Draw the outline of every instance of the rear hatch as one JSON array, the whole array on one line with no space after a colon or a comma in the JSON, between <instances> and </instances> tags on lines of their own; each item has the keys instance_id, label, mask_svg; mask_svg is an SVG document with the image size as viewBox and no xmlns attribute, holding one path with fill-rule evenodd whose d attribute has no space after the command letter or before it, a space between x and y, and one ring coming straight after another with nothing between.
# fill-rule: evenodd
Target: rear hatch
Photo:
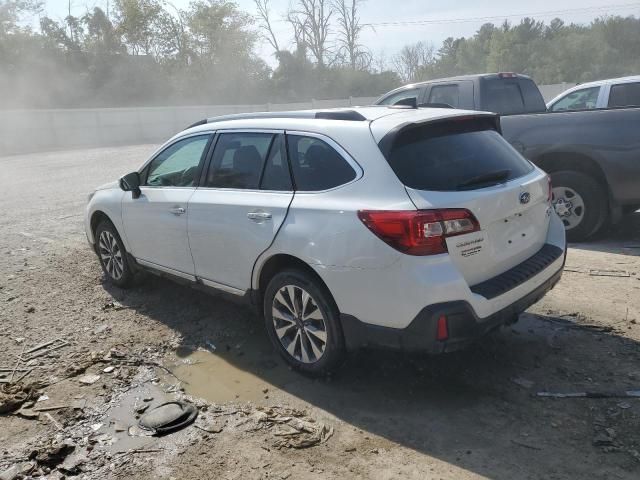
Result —
<instances>
[{"instance_id":1,"label":"rear hatch","mask_svg":"<svg viewBox=\"0 0 640 480\"><path fill-rule=\"evenodd\" d=\"M411 200L419 210L450 209L466 209L474 215L480 226L480 231L450 237L445 240L449 254L468 284L472 286L505 272L538 252L545 243L550 220L549 185L547 176L534 167L506 142L499 133L496 117L481 114L438 119L431 122L404 123L381 139L379 145L393 170L404 185Z\"/></svg>"}]
</instances>

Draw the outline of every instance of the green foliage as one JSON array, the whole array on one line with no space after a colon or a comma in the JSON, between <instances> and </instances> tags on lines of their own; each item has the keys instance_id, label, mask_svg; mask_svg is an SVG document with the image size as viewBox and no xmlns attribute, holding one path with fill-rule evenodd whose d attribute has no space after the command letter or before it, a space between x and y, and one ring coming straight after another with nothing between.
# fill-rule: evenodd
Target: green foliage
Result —
<instances>
[{"instance_id":1,"label":"green foliage","mask_svg":"<svg viewBox=\"0 0 640 480\"><path fill-rule=\"evenodd\" d=\"M626 18L620 17L606 17L596 20L587 27L573 24L567 25L560 19L553 19L548 25L526 17L515 25L505 23L498 27L492 24L485 24L470 38L447 38L433 61L423 63L411 80L424 80L464 74L510 71L531 75L538 84L548 84L564 82L581 82L640 73L640 20L632 16Z\"/></svg>"}]
</instances>

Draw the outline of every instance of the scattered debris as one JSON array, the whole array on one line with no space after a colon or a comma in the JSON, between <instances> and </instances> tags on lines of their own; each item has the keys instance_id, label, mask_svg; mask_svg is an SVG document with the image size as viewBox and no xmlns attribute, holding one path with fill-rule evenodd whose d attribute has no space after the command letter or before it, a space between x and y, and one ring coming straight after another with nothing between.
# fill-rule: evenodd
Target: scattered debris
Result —
<instances>
[{"instance_id":1,"label":"scattered debris","mask_svg":"<svg viewBox=\"0 0 640 480\"><path fill-rule=\"evenodd\" d=\"M172 401L160 405L142 416L139 421L139 426L157 435L164 434L183 428L193 422L198 414L197 408L192 404L182 401Z\"/></svg>"},{"instance_id":2,"label":"scattered debris","mask_svg":"<svg viewBox=\"0 0 640 480\"><path fill-rule=\"evenodd\" d=\"M114 371L115 369L115 367L113 366L109 366L103 369L103 373L110 373Z\"/></svg>"},{"instance_id":3,"label":"scattered debris","mask_svg":"<svg viewBox=\"0 0 640 480\"><path fill-rule=\"evenodd\" d=\"M273 445L277 448L295 448L297 449L306 448L324 443L332 436L334 432L333 428L305 416L305 413L300 410L277 406L273 406L266 409L259 409L254 416L260 428L272 428L277 425L281 427L273 432L276 437L282 437Z\"/></svg>"},{"instance_id":4,"label":"scattered debris","mask_svg":"<svg viewBox=\"0 0 640 480\"><path fill-rule=\"evenodd\" d=\"M0 473L0 480L13 480L17 478L21 473L21 471L18 465L13 465L13 466L7 469Z\"/></svg>"},{"instance_id":5,"label":"scattered debris","mask_svg":"<svg viewBox=\"0 0 640 480\"><path fill-rule=\"evenodd\" d=\"M533 381L520 377L516 377L511 379L512 382L521 387L527 389L529 389L533 387L534 383Z\"/></svg>"},{"instance_id":6,"label":"scattered debris","mask_svg":"<svg viewBox=\"0 0 640 480\"><path fill-rule=\"evenodd\" d=\"M89 374L83 376L78 379L79 383L86 385L90 385L96 382L100 379L100 375L93 374Z\"/></svg>"},{"instance_id":7,"label":"scattered debris","mask_svg":"<svg viewBox=\"0 0 640 480\"><path fill-rule=\"evenodd\" d=\"M111 329L111 328L108 324L105 324L98 326L93 332L94 335L98 335L105 332L106 331Z\"/></svg>"},{"instance_id":8,"label":"scattered debris","mask_svg":"<svg viewBox=\"0 0 640 480\"><path fill-rule=\"evenodd\" d=\"M51 468L56 467L64 461L66 457L70 455L75 449L75 445L71 443L66 442L52 447L45 451L36 452L34 459L39 465Z\"/></svg>"},{"instance_id":9,"label":"scattered debris","mask_svg":"<svg viewBox=\"0 0 640 480\"><path fill-rule=\"evenodd\" d=\"M44 413L44 415L57 429L58 430L62 430L63 428L61 424L55 420L51 414L47 412L48 413Z\"/></svg>"},{"instance_id":10,"label":"scattered debris","mask_svg":"<svg viewBox=\"0 0 640 480\"><path fill-rule=\"evenodd\" d=\"M28 350L21 355L22 361L28 361L41 356L46 355L50 353L55 350L62 348L70 344L68 342L60 338L59 338L41 344Z\"/></svg>"},{"instance_id":11,"label":"scattered debris","mask_svg":"<svg viewBox=\"0 0 640 480\"><path fill-rule=\"evenodd\" d=\"M617 270L596 270L592 269L591 271L590 269L589 275L594 276L598 276L619 277L630 277L630 275L627 271Z\"/></svg>"},{"instance_id":12,"label":"scattered debris","mask_svg":"<svg viewBox=\"0 0 640 480\"><path fill-rule=\"evenodd\" d=\"M538 397L559 398L640 398L640 390L632 390L628 391L607 391L599 392L595 391L575 392L562 393L552 392L547 392L543 391L536 394Z\"/></svg>"},{"instance_id":13,"label":"scattered debris","mask_svg":"<svg viewBox=\"0 0 640 480\"><path fill-rule=\"evenodd\" d=\"M602 431L597 433L594 437L592 442L594 446L608 446L613 445L614 439L613 437L609 435L606 431Z\"/></svg>"}]
</instances>

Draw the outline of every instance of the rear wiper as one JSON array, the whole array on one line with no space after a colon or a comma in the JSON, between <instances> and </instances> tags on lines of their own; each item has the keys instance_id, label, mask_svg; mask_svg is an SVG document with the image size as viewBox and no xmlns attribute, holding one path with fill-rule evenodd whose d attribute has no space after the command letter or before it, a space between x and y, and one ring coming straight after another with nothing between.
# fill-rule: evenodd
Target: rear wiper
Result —
<instances>
[{"instance_id":1,"label":"rear wiper","mask_svg":"<svg viewBox=\"0 0 640 480\"><path fill-rule=\"evenodd\" d=\"M462 183L457 185L456 190L463 190L469 187L481 184L489 183L493 182L500 183L504 182L508 178L511 171L510 169L502 169L473 177L467 180Z\"/></svg>"}]
</instances>

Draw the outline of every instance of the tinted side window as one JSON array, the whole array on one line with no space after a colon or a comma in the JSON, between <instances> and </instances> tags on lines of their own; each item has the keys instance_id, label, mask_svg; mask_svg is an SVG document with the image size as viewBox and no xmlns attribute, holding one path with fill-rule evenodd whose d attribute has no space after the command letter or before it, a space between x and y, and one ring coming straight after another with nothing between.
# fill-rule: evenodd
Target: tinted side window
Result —
<instances>
[{"instance_id":1,"label":"tinted side window","mask_svg":"<svg viewBox=\"0 0 640 480\"><path fill-rule=\"evenodd\" d=\"M325 142L317 138L294 135L287 135L289 157L295 181L296 191L318 191L330 189L349 182L356 178L356 173L341 155Z\"/></svg>"},{"instance_id":2,"label":"tinted side window","mask_svg":"<svg viewBox=\"0 0 640 480\"><path fill-rule=\"evenodd\" d=\"M285 191L289 191L293 190L289 168L286 158L284 143L284 136L278 135L273 141L261 180L260 187L262 190Z\"/></svg>"},{"instance_id":3,"label":"tinted side window","mask_svg":"<svg viewBox=\"0 0 640 480\"><path fill-rule=\"evenodd\" d=\"M608 106L611 107L638 106L640 105L640 82L635 83L630 83L615 85L611 87Z\"/></svg>"},{"instance_id":4,"label":"tinted side window","mask_svg":"<svg viewBox=\"0 0 640 480\"><path fill-rule=\"evenodd\" d=\"M197 172L207 144L211 135L201 135L187 138L172 144L155 157L145 169L148 173L146 180L145 185L150 186L169 186L188 187L194 185Z\"/></svg>"},{"instance_id":5,"label":"tinted side window","mask_svg":"<svg viewBox=\"0 0 640 480\"><path fill-rule=\"evenodd\" d=\"M414 97L418 100L420 93L420 89L417 88L413 89L405 90L396 93L386 98L379 102L380 105L394 105L399 101Z\"/></svg>"},{"instance_id":6,"label":"tinted side window","mask_svg":"<svg viewBox=\"0 0 640 480\"><path fill-rule=\"evenodd\" d=\"M222 133L219 137L215 148L211 166L207 175L205 187L248 189L258 189L264 163L275 135L266 133Z\"/></svg>"},{"instance_id":7,"label":"tinted side window","mask_svg":"<svg viewBox=\"0 0 640 480\"><path fill-rule=\"evenodd\" d=\"M451 85L437 85L432 87L429 97L428 103L440 103L447 104L453 107L459 107L460 103L460 90L457 84Z\"/></svg>"},{"instance_id":8,"label":"tinted side window","mask_svg":"<svg viewBox=\"0 0 640 480\"><path fill-rule=\"evenodd\" d=\"M550 109L553 111L580 110L595 109L597 105L597 101L601 87L597 87L592 87L579 90L570 93L553 104Z\"/></svg>"}]
</instances>

